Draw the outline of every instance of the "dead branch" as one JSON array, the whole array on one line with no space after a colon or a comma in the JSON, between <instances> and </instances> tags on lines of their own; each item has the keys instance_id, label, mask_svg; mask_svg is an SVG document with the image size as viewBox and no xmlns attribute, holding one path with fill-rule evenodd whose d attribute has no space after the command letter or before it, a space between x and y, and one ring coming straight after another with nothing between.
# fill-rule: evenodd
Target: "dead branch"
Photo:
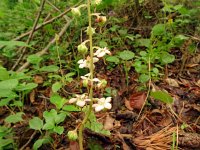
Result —
<instances>
[{"instance_id":1,"label":"dead branch","mask_svg":"<svg viewBox=\"0 0 200 150\"><path fill-rule=\"evenodd\" d=\"M46 0L42 0L40 6L38 13L33 26L31 31L30 32L29 36L26 42L28 44L29 44L33 37L34 32L38 23L39 19L44 8L44 5ZM13 66L11 70L14 70L18 64L19 64L23 57L26 51L27 47L21 47L22 52L20 56L16 62Z\"/></svg>"},{"instance_id":2,"label":"dead branch","mask_svg":"<svg viewBox=\"0 0 200 150\"><path fill-rule=\"evenodd\" d=\"M55 36L48 44L45 48L37 53L36 54L37 56L41 56L47 53L47 52L51 45L55 43L56 41ZM60 38L65 32L69 26L72 20L69 20L62 29L59 33L60 34L58 34ZM18 72L19 72L28 67L30 64L31 63L27 62L23 64L17 71Z\"/></svg>"}]
</instances>

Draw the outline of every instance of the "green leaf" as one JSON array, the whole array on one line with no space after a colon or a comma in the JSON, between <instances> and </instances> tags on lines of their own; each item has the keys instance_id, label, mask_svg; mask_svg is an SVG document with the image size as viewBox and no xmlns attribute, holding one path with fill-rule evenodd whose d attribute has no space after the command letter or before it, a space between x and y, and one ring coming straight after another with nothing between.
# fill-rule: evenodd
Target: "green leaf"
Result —
<instances>
[{"instance_id":1,"label":"green leaf","mask_svg":"<svg viewBox=\"0 0 200 150\"><path fill-rule=\"evenodd\" d=\"M137 41L139 42L139 46L142 46L149 47L151 43L150 39L138 39Z\"/></svg>"},{"instance_id":2,"label":"green leaf","mask_svg":"<svg viewBox=\"0 0 200 150\"><path fill-rule=\"evenodd\" d=\"M119 57L123 60L129 60L134 58L135 54L132 52L128 50L125 50L119 53Z\"/></svg>"},{"instance_id":3,"label":"green leaf","mask_svg":"<svg viewBox=\"0 0 200 150\"><path fill-rule=\"evenodd\" d=\"M9 145L10 144L14 143L13 139L1 139L0 137L0 150L4 150L5 146Z\"/></svg>"},{"instance_id":4,"label":"green leaf","mask_svg":"<svg viewBox=\"0 0 200 150\"><path fill-rule=\"evenodd\" d=\"M17 46L30 47L29 45L24 42L18 41L0 41L0 46L9 46L10 47Z\"/></svg>"},{"instance_id":5,"label":"green leaf","mask_svg":"<svg viewBox=\"0 0 200 150\"><path fill-rule=\"evenodd\" d=\"M156 24L152 29L152 34L155 36L161 35L165 34L166 29L165 28L165 24Z\"/></svg>"},{"instance_id":6,"label":"green leaf","mask_svg":"<svg viewBox=\"0 0 200 150\"><path fill-rule=\"evenodd\" d=\"M46 111L43 112L43 117L44 117L46 122L51 122L55 123L55 119L57 115L57 111L55 109L51 109L50 112Z\"/></svg>"},{"instance_id":7,"label":"green leaf","mask_svg":"<svg viewBox=\"0 0 200 150\"><path fill-rule=\"evenodd\" d=\"M51 66L44 66L38 70L45 72L57 72L59 69L59 67L54 65L49 65Z\"/></svg>"},{"instance_id":8,"label":"green leaf","mask_svg":"<svg viewBox=\"0 0 200 150\"><path fill-rule=\"evenodd\" d=\"M139 81L142 83L143 83L147 82L150 78L149 79L149 75L143 74L142 73L139 77Z\"/></svg>"},{"instance_id":9,"label":"green leaf","mask_svg":"<svg viewBox=\"0 0 200 150\"><path fill-rule=\"evenodd\" d=\"M31 90L37 87L39 85L35 83L31 83L25 84L26 83L22 84L21 84L15 88L19 91L24 91Z\"/></svg>"},{"instance_id":10,"label":"green leaf","mask_svg":"<svg viewBox=\"0 0 200 150\"><path fill-rule=\"evenodd\" d=\"M37 55L33 54L34 55L29 55L27 59L28 62L32 64L38 65L42 59L43 58Z\"/></svg>"},{"instance_id":11,"label":"green leaf","mask_svg":"<svg viewBox=\"0 0 200 150\"><path fill-rule=\"evenodd\" d=\"M50 98L50 102L55 105L57 109L61 109L66 102L66 99L61 97L57 94L53 94Z\"/></svg>"},{"instance_id":12,"label":"green leaf","mask_svg":"<svg viewBox=\"0 0 200 150\"><path fill-rule=\"evenodd\" d=\"M66 111L73 112L77 112L81 111L80 107L76 107L75 105L65 105L62 109Z\"/></svg>"},{"instance_id":13,"label":"green leaf","mask_svg":"<svg viewBox=\"0 0 200 150\"><path fill-rule=\"evenodd\" d=\"M50 130L54 128L55 127L55 123L53 122L48 122L46 123L45 123L42 129L45 130Z\"/></svg>"},{"instance_id":14,"label":"green leaf","mask_svg":"<svg viewBox=\"0 0 200 150\"><path fill-rule=\"evenodd\" d=\"M0 107L8 105L10 101L16 97L17 96L11 96L0 100Z\"/></svg>"},{"instance_id":15,"label":"green leaf","mask_svg":"<svg viewBox=\"0 0 200 150\"><path fill-rule=\"evenodd\" d=\"M41 130L43 126L43 122L39 117L35 117L29 121L29 125L31 129L37 130Z\"/></svg>"},{"instance_id":16,"label":"green leaf","mask_svg":"<svg viewBox=\"0 0 200 150\"><path fill-rule=\"evenodd\" d=\"M64 127L62 126L55 126L53 130L55 132L59 134L60 136L64 131Z\"/></svg>"},{"instance_id":17,"label":"green leaf","mask_svg":"<svg viewBox=\"0 0 200 150\"><path fill-rule=\"evenodd\" d=\"M50 139L48 138L42 138L44 139L39 139L35 142L33 146L33 150L38 150L38 148L39 148L44 144L50 143Z\"/></svg>"},{"instance_id":18,"label":"green leaf","mask_svg":"<svg viewBox=\"0 0 200 150\"><path fill-rule=\"evenodd\" d=\"M59 89L60 91L61 86L62 88L62 83L61 82L57 82L53 84L52 86L52 90L55 94Z\"/></svg>"},{"instance_id":19,"label":"green leaf","mask_svg":"<svg viewBox=\"0 0 200 150\"><path fill-rule=\"evenodd\" d=\"M58 124L64 121L67 115L67 113L63 112L61 112L61 113L57 115L55 119L55 123Z\"/></svg>"},{"instance_id":20,"label":"green leaf","mask_svg":"<svg viewBox=\"0 0 200 150\"><path fill-rule=\"evenodd\" d=\"M108 56L106 59L106 61L110 62L114 62L115 64L119 64L120 61L118 57L114 56Z\"/></svg>"},{"instance_id":21,"label":"green leaf","mask_svg":"<svg viewBox=\"0 0 200 150\"><path fill-rule=\"evenodd\" d=\"M1 67L0 68L0 80L5 80L9 79L9 73L5 68Z\"/></svg>"},{"instance_id":22,"label":"green leaf","mask_svg":"<svg viewBox=\"0 0 200 150\"><path fill-rule=\"evenodd\" d=\"M23 112L19 112L13 115L9 115L9 116L5 118L5 122L10 123L16 123L22 121L23 121L22 116L24 113Z\"/></svg>"},{"instance_id":23,"label":"green leaf","mask_svg":"<svg viewBox=\"0 0 200 150\"><path fill-rule=\"evenodd\" d=\"M161 91L154 91L156 92L151 92L151 94L150 95L154 98L163 102L169 104L173 103L173 99L168 93Z\"/></svg>"},{"instance_id":24,"label":"green leaf","mask_svg":"<svg viewBox=\"0 0 200 150\"><path fill-rule=\"evenodd\" d=\"M166 53L161 54L161 61L163 64L167 64L171 63L175 60L175 56L166 52Z\"/></svg>"},{"instance_id":25,"label":"green leaf","mask_svg":"<svg viewBox=\"0 0 200 150\"><path fill-rule=\"evenodd\" d=\"M13 95L15 94L11 91L18 85L18 80L16 79L8 79L10 80L5 80L0 82L0 97L11 97L9 96Z\"/></svg>"}]
</instances>

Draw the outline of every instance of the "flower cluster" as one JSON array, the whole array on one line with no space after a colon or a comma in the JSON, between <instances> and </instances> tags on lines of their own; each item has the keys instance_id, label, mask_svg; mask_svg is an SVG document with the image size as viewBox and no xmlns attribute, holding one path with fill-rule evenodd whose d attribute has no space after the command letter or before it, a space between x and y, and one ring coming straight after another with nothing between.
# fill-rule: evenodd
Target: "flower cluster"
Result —
<instances>
[{"instance_id":1,"label":"flower cluster","mask_svg":"<svg viewBox=\"0 0 200 150\"><path fill-rule=\"evenodd\" d=\"M79 64L79 68L88 68L91 70L90 71L95 68L95 63L99 61L99 59L100 59L106 55L106 54L111 55L111 53L107 47L102 48L98 47L92 47L93 51L95 48L96 50L93 54L93 58L90 57L92 56L88 56L84 59L80 59L77 63ZM82 82L84 87L94 87L98 89L103 89L106 87L107 83L108 82L104 79L99 80L101 79L91 77L91 72L83 76L81 76ZM111 102L111 97L103 98L105 97L101 98L93 98L93 101L96 102L96 103L92 105L96 112L98 112L104 109L111 109L112 106L110 102ZM91 101L88 96L87 94L80 94L82 95L75 94L76 97L69 100L69 103L74 103L78 106L80 107L84 107L87 103ZM87 40L83 42L77 47L79 53L85 55L88 51L86 44L89 40ZM102 26L107 20L106 16L100 16L100 14L99 13L95 13L91 15L94 16L96 16L96 20L94 20ZM85 6L86 5L81 5L81 6L74 8L71 9L72 14L76 16L80 16L81 14L79 9ZM89 33L89 27L87 27L86 32L87 34L94 34L95 32L95 28L90 27L91 32ZM95 4L97 5L101 3L101 0L95 0ZM91 63L92 61L93 63L92 65ZM92 66L93 65L93 68L91 68Z\"/></svg>"}]
</instances>

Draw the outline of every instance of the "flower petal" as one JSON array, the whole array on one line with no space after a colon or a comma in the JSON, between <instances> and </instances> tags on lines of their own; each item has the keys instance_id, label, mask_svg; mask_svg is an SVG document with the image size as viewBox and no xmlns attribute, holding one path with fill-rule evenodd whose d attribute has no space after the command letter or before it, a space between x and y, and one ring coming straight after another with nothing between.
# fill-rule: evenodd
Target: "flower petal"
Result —
<instances>
[{"instance_id":1,"label":"flower petal","mask_svg":"<svg viewBox=\"0 0 200 150\"><path fill-rule=\"evenodd\" d=\"M85 101L81 100L80 100L78 101L77 101L76 105L77 105L81 107L83 107L85 105Z\"/></svg>"},{"instance_id":2,"label":"flower petal","mask_svg":"<svg viewBox=\"0 0 200 150\"><path fill-rule=\"evenodd\" d=\"M97 105L95 108L95 111L98 112L102 110L103 109L105 108L101 105Z\"/></svg>"},{"instance_id":3,"label":"flower petal","mask_svg":"<svg viewBox=\"0 0 200 150\"><path fill-rule=\"evenodd\" d=\"M69 103L73 103L77 101L77 98L71 98L69 101Z\"/></svg>"},{"instance_id":4,"label":"flower petal","mask_svg":"<svg viewBox=\"0 0 200 150\"><path fill-rule=\"evenodd\" d=\"M106 103L104 106L105 108L110 109L112 108L112 105L110 103Z\"/></svg>"}]
</instances>

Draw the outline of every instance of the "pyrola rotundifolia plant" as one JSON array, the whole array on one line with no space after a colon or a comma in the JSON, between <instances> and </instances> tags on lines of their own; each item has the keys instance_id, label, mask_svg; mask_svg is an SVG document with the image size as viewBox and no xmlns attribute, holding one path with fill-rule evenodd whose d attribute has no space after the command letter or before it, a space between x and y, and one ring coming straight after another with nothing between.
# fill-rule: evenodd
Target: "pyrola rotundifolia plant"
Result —
<instances>
[{"instance_id":1,"label":"pyrola rotundifolia plant","mask_svg":"<svg viewBox=\"0 0 200 150\"><path fill-rule=\"evenodd\" d=\"M101 90L106 87L107 81L104 79L95 78L94 75L95 63L99 61L101 59L106 55L111 53L107 47L102 48L97 46L93 46L93 44L92 37L95 32L95 28L92 28L92 22L91 20L92 16L97 17L95 18L101 27L106 21L106 16L100 16L100 14L96 13L91 14L91 10L90 7L91 3L90 0L88 0L86 5L81 5L75 8L71 8L71 12L75 17L80 16L81 16L81 12L80 9L84 7L87 7L88 13L88 19L89 25L86 30L86 32L89 38L80 44L77 48L79 53L84 54L82 55L87 56L83 59L80 59L77 63L79 64L79 68L88 68L90 72L81 77L83 84L84 87L87 87L89 93L77 94L74 97L69 100L69 103L73 103L80 107L84 108L85 115L83 120L81 124L74 130L68 132L68 136L70 140L74 140L79 139L79 142L80 150L83 150L83 136L82 134L84 126L87 122L90 114L93 110L97 112L107 109L111 109L112 105L111 104L111 97L93 97L93 92L94 88L97 89ZM97 5L101 3L101 0L96 0L91 4ZM87 42L89 42L89 49L86 45ZM79 134L77 136L77 130L79 130ZM87 55L88 53L88 48L89 50L89 55Z\"/></svg>"}]
</instances>

